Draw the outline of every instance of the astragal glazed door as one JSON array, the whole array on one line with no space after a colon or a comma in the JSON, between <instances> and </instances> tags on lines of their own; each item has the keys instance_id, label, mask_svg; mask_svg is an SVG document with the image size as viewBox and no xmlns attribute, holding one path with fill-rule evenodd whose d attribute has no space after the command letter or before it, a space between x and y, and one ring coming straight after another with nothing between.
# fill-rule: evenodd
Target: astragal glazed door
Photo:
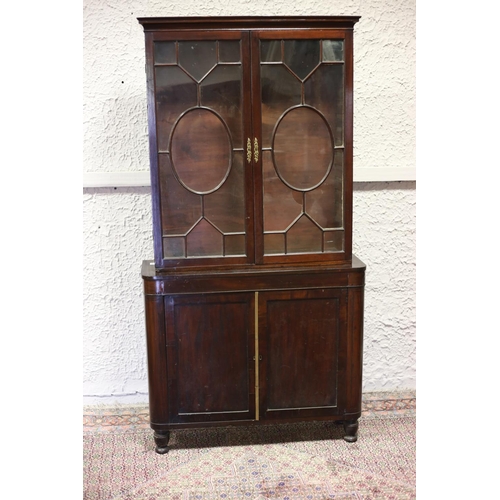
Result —
<instances>
[{"instance_id":1,"label":"astragal glazed door","mask_svg":"<svg viewBox=\"0 0 500 500\"><path fill-rule=\"evenodd\" d=\"M346 158L346 149L352 149L352 124L346 122L352 103L352 68L346 66L346 52L352 50L351 41L343 31L323 30L318 32L276 31L259 31L252 34L253 85L258 88L254 92L254 120L261 153L256 207L262 210L258 217L258 258L265 263L340 260L350 257L351 250L350 227L351 223L350 198L345 187L353 182L348 173L351 167Z\"/></svg>"},{"instance_id":2,"label":"astragal glazed door","mask_svg":"<svg viewBox=\"0 0 500 500\"><path fill-rule=\"evenodd\" d=\"M157 234L155 252L157 266L238 264L254 262L253 211L253 164L248 168L246 157L247 137L251 136L249 42L249 32L225 32L191 33L166 32L149 34L148 48L154 64L150 66L149 112L155 123L156 137L152 137L150 146L154 175L154 189L159 191L154 223Z\"/></svg>"}]
</instances>

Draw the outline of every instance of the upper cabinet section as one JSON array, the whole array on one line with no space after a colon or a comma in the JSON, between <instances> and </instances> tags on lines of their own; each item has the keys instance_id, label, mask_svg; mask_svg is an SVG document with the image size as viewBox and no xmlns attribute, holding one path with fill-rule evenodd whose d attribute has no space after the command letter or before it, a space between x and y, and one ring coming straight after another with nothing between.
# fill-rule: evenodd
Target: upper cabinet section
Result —
<instances>
[{"instance_id":1,"label":"upper cabinet section","mask_svg":"<svg viewBox=\"0 0 500 500\"><path fill-rule=\"evenodd\" d=\"M352 28L358 17L332 18L155 18L139 19L146 32L146 61L155 258L157 268L191 266L236 266L346 261L351 259L352 206Z\"/></svg>"}]
</instances>

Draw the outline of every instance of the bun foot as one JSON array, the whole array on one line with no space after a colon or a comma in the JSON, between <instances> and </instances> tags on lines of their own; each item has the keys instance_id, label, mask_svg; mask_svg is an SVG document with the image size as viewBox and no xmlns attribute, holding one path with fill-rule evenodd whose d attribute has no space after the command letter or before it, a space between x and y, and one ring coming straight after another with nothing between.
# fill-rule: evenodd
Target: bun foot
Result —
<instances>
[{"instance_id":1,"label":"bun foot","mask_svg":"<svg viewBox=\"0 0 500 500\"><path fill-rule=\"evenodd\" d=\"M352 443L357 441L358 422L357 418L356 420L352 420L344 421L344 429L345 433L344 440L347 442Z\"/></svg>"},{"instance_id":2,"label":"bun foot","mask_svg":"<svg viewBox=\"0 0 500 500\"><path fill-rule=\"evenodd\" d=\"M156 453L161 454L166 454L169 450L168 444L170 436L170 431L154 431L154 440L156 445L155 449Z\"/></svg>"},{"instance_id":3,"label":"bun foot","mask_svg":"<svg viewBox=\"0 0 500 500\"><path fill-rule=\"evenodd\" d=\"M352 443L357 441L357 436L352 436L347 435L343 437L346 442Z\"/></svg>"}]
</instances>

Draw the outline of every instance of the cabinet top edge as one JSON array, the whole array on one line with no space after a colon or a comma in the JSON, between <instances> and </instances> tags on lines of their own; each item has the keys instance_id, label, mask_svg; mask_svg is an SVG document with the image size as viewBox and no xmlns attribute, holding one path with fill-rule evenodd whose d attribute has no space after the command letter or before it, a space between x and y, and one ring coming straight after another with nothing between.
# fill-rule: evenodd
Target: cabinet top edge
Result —
<instances>
[{"instance_id":1,"label":"cabinet top edge","mask_svg":"<svg viewBox=\"0 0 500 500\"><path fill-rule=\"evenodd\" d=\"M143 260L141 272L143 279L162 279L168 276L182 276L203 275L218 276L227 275L260 275L264 276L270 274L290 274L334 272L364 272L367 266L353 254L351 262L339 263L321 264L285 266L253 266L234 268L215 268L193 269L188 268L156 269L154 265L154 261L148 260Z\"/></svg>"},{"instance_id":2,"label":"cabinet top edge","mask_svg":"<svg viewBox=\"0 0 500 500\"><path fill-rule=\"evenodd\" d=\"M153 31L173 29L219 29L223 28L242 29L269 29L273 28L277 29L290 28L353 28L354 24L360 20L361 16L283 16L279 17L273 16L251 16L199 17L141 17L137 18L138 22L142 25L145 31Z\"/></svg>"}]
</instances>

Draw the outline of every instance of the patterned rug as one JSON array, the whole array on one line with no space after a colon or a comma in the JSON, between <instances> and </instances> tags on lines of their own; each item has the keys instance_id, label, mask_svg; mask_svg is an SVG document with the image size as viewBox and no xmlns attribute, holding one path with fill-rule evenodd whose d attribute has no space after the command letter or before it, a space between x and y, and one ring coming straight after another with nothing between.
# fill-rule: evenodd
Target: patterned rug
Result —
<instances>
[{"instance_id":1,"label":"patterned rug","mask_svg":"<svg viewBox=\"0 0 500 500\"><path fill-rule=\"evenodd\" d=\"M165 455L155 454L152 433L148 425L147 406L111 408L99 407L86 408L84 418L84 500L98 500L289 499L416 499L415 442L415 394L384 394L365 395L357 442L350 444L343 440L343 428L331 422L323 422L245 427L197 429L172 432L170 452Z\"/></svg>"}]
</instances>

